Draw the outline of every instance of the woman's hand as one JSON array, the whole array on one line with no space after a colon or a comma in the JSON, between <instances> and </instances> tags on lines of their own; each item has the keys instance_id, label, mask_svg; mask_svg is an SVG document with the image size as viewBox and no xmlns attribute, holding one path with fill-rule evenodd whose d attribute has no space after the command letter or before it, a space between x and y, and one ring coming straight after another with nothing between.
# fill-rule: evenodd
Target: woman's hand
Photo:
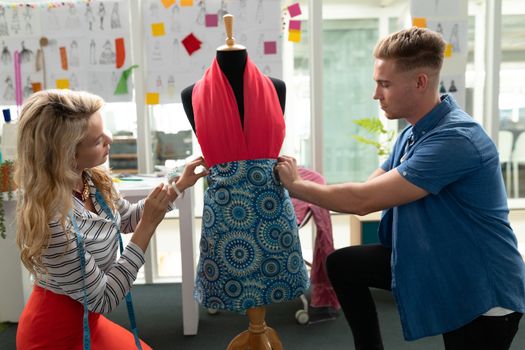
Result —
<instances>
[{"instance_id":1,"label":"woman's hand","mask_svg":"<svg viewBox=\"0 0 525 350\"><path fill-rule=\"evenodd\" d=\"M201 178L208 175L209 171L208 172L207 166L203 157L199 157L186 164L186 165L182 173L179 177L174 178L170 183L168 190L168 195L171 201L173 201L176 199L177 195L175 191L171 185L174 181L176 187L182 192L188 188L192 186ZM199 166L203 166L204 170L198 173L195 173L195 169Z\"/></svg>"},{"instance_id":2,"label":"woman's hand","mask_svg":"<svg viewBox=\"0 0 525 350\"><path fill-rule=\"evenodd\" d=\"M170 200L168 193L169 185L161 183L146 197L144 204L144 209L140 220L132 236L131 241L136 244L145 252L149 243L149 242L157 227L163 219L166 213Z\"/></svg>"},{"instance_id":3,"label":"woman's hand","mask_svg":"<svg viewBox=\"0 0 525 350\"><path fill-rule=\"evenodd\" d=\"M301 179L297 169L296 159L292 157L286 156L280 156L277 163L275 167L280 181L284 187L288 189L293 194L293 185L296 181L300 181Z\"/></svg>"},{"instance_id":4,"label":"woman's hand","mask_svg":"<svg viewBox=\"0 0 525 350\"><path fill-rule=\"evenodd\" d=\"M169 186L163 183L161 183L155 187L153 191L146 197L144 204L144 208L141 220L142 221L149 226L156 228L163 219L166 213L170 201L168 192Z\"/></svg>"}]
</instances>

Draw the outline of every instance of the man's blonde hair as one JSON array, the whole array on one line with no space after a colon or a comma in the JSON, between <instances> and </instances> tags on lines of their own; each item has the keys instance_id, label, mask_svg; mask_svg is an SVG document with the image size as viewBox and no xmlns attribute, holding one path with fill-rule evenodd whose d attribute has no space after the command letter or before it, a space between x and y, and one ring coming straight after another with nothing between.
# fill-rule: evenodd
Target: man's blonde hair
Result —
<instances>
[{"instance_id":1,"label":"man's blonde hair","mask_svg":"<svg viewBox=\"0 0 525 350\"><path fill-rule=\"evenodd\" d=\"M398 69L402 71L409 71L418 68L430 68L438 73L442 68L446 43L440 34L425 28L412 27L412 28L401 30L390 35L379 41L374 50L374 56L376 59L389 60L394 60Z\"/></svg>"}]
</instances>

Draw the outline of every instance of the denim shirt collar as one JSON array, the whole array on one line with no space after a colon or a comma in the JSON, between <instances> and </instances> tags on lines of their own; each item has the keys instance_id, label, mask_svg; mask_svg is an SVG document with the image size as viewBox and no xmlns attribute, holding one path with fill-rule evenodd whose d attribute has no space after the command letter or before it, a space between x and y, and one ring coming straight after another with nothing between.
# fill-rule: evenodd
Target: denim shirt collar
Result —
<instances>
[{"instance_id":1,"label":"denim shirt collar","mask_svg":"<svg viewBox=\"0 0 525 350\"><path fill-rule=\"evenodd\" d=\"M413 126L412 131L414 137L414 141L417 141L421 137L433 129L441 120L448 112L454 109L459 108L456 102L452 96L448 94L446 94L440 97L441 102L437 105L421 119Z\"/></svg>"}]
</instances>

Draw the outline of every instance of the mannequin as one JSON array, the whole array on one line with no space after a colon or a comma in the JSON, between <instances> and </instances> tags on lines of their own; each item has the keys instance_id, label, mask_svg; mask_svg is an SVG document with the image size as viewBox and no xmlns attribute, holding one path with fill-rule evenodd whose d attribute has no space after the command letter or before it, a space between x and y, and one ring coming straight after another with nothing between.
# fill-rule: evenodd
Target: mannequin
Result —
<instances>
[{"instance_id":1,"label":"mannequin","mask_svg":"<svg viewBox=\"0 0 525 350\"><path fill-rule=\"evenodd\" d=\"M211 170L205 195L205 208L203 214L203 232L200 245L201 251L194 294L201 304L212 309L224 309L246 312L249 319L249 327L230 342L227 350L281 350L282 346L277 333L265 324L265 305L298 297L297 292L308 287L308 278L301 253L293 207L287 193L272 175L272 170L284 138L284 115L286 88L283 81L262 75L250 59L244 46L235 44L232 34L233 15L225 15L224 19L227 36L226 44L217 49L216 58L201 80L183 90L181 96L186 115L198 139L208 164ZM235 213L246 216L240 219L229 213ZM268 208L260 203L271 203Z\"/></svg>"},{"instance_id":2,"label":"mannequin","mask_svg":"<svg viewBox=\"0 0 525 350\"><path fill-rule=\"evenodd\" d=\"M217 49L216 57L220 67L226 76L234 92L239 110L239 114L241 119L241 123L244 124L244 110L243 87L243 75L247 57L247 49L243 47L236 50L223 50ZM181 98L185 112L194 132L196 132L193 107L192 104L192 94L195 84L185 88L181 93ZM285 109L286 89L285 83L281 80L270 77L271 80L275 87L283 113Z\"/></svg>"}]
</instances>

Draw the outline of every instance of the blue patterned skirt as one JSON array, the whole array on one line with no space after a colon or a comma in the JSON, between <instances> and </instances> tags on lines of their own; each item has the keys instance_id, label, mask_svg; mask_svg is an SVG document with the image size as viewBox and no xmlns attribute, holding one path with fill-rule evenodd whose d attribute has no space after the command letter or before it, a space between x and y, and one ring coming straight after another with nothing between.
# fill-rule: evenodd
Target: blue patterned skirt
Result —
<instances>
[{"instance_id":1,"label":"blue patterned skirt","mask_svg":"<svg viewBox=\"0 0 525 350\"><path fill-rule=\"evenodd\" d=\"M258 159L225 163L212 166L208 178L208 188L204 195L204 202L199 260L194 295L197 301L208 309L224 309L244 313L246 309L294 299L305 293L309 285L309 281L302 255L295 214L288 192L276 179L273 173L274 159Z\"/></svg>"}]
</instances>

